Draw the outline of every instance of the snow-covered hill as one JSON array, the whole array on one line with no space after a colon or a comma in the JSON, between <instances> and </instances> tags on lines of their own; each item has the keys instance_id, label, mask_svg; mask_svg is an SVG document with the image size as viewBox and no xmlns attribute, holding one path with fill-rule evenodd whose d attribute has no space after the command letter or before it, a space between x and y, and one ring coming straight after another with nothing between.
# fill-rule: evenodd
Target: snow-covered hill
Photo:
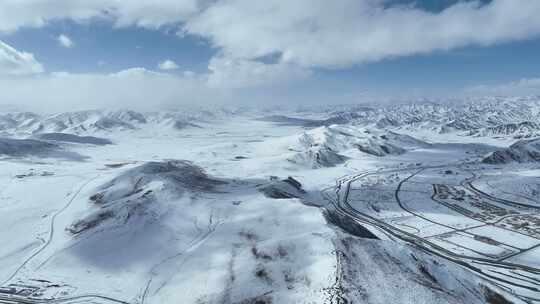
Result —
<instances>
[{"instance_id":1,"label":"snow-covered hill","mask_svg":"<svg viewBox=\"0 0 540 304\"><path fill-rule=\"evenodd\" d=\"M405 153L407 150L430 146L429 144L409 136L391 132L373 129L342 125L334 125L327 127L321 127L307 131L297 137L297 141L290 149L297 152L289 158L290 162L306 165L314 168L321 167L330 167L344 162L348 158L340 153L349 150L355 150L373 156L382 157L388 155L399 155Z\"/></svg>"},{"instance_id":2,"label":"snow-covered hill","mask_svg":"<svg viewBox=\"0 0 540 304\"><path fill-rule=\"evenodd\" d=\"M166 162L150 162L138 167L131 169L98 188L96 193L91 196L90 200L94 207L90 209L90 213L83 218L75 221L68 229L72 234L78 234L93 228L107 224L111 226L139 224L156 219L163 215L167 210L165 206L160 205L161 202L179 198L188 191L195 192L205 192L214 191L217 186L226 182L208 177L202 169L188 162L182 161L168 161Z\"/></svg>"},{"instance_id":3,"label":"snow-covered hill","mask_svg":"<svg viewBox=\"0 0 540 304\"><path fill-rule=\"evenodd\" d=\"M43 133L35 136L34 137L41 140L55 142L77 143L80 144L104 145L112 144L112 141L108 140L108 139L91 136L80 136L72 134L62 133Z\"/></svg>"},{"instance_id":4,"label":"snow-covered hill","mask_svg":"<svg viewBox=\"0 0 540 304\"><path fill-rule=\"evenodd\" d=\"M46 159L59 159L77 161L82 161L88 158L87 157L76 152L71 151L60 145L52 142L32 139L25 139L3 138L0 137L0 159L5 158L12 158L22 160L27 160L34 159L38 161L42 161Z\"/></svg>"},{"instance_id":5,"label":"snow-covered hill","mask_svg":"<svg viewBox=\"0 0 540 304\"><path fill-rule=\"evenodd\" d=\"M113 111L105 110L92 110L88 111L69 112L47 115L40 115L32 113L10 113L0 114L0 133L19 135L25 135L47 133L62 133L85 134L105 133L117 131L125 131L142 129L146 128L158 130L177 130L192 127L199 127L198 122L205 122L218 116L216 113L205 111L179 112L173 111L143 113L129 110L117 110Z\"/></svg>"},{"instance_id":6,"label":"snow-covered hill","mask_svg":"<svg viewBox=\"0 0 540 304\"><path fill-rule=\"evenodd\" d=\"M141 278L139 302L160 303L172 297L181 299L187 303L197 303L197 299L204 298L207 303L312 303L322 303L326 298L361 303L368 297L372 303L413 303L416 298L426 303L490 303L492 297L505 300L500 290L458 266L414 249L384 241L356 238L339 231L335 234L329 232L320 217L294 199L308 195L298 180L290 177L282 180L274 178L270 181L240 180L226 180L210 176L199 167L187 161L147 162L128 170L90 192L88 215L67 228L74 240L49 263L49 272L54 265L64 269L63 258L70 260L69 254L95 263L131 270L125 276L134 282ZM263 198L259 192L271 198L284 200L278 202ZM142 266L130 259L145 259ZM190 288L190 293L180 292L179 287ZM334 251L340 252L338 257L333 256ZM214 284L201 284L209 280ZM460 288L465 283L469 288Z\"/></svg>"},{"instance_id":7,"label":"snow-covered hill","mask_svg":"<svg viewBox=\"0 0 540 304\"><path fill-rule=\"evenodd\" d=\"M501 150L496 151L492 153L482 160L484 163L495 164L500 164L514 162L522 163L529 162L540 162L540 138L529 140L522 140L517 142L513 144L509 147Z\"/></svg>"},{"instance_id":8,"label":"snow-covered hill","mask_svg":"<svg viewBox=\"0 0 540 304\"><path fill-rule=\"evenodd\" d=\"M39 156L39 155L43 156L59 150L61 148L54 144L36 140L28 139L22 139L0 138L0 155L13 156L25 156L34 155Z\"/></svg>"}]
</instances>

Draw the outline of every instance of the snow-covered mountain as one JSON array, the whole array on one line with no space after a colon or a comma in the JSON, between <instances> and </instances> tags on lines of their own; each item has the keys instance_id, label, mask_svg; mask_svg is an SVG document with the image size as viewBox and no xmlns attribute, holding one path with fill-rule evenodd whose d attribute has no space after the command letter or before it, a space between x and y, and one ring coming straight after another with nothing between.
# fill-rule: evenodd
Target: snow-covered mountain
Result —
<instances>
[{"instance_id":1,"label":"snow-covered mountain","mask_svg":"<svg viewBox=\"0 0 540 304\"><path fill-rule=\"evenodd\" d=\"M526 138L540 136L540 123L536 122L528 121L524 121L519 123L513 123L503 124L492 127L488 127L476 129L471 130L468 135L484 137L505 137L522 138Z\"/></svg>"},{"instance_id":2,"label":"snow-covered mountain","mask_svg":"<svg viewBox=\"0 0 540 304\"><path fill-rule=\"evenodd\" d=\"M416 102L384 106L359 107L355 106L328 113L329 117L342 114L336 123L350 123L360 125L372 126L383 129L429 130L444 134L449 133L459 133L466 136L515 136L526 137L540 132L540 97L536 96L529 97L488 97L446 102Z\"/></svg>"},{"instance_id":3,"label":"snow-covered mountain","mask_svg":"<svg viewBox=\"0 0 540 304\"><path fill-rule=\"evenodd\" d=\"M249 113L264 121L271 122L281 125L302 126L306 128L314 128L325 126L350 124L382 129L415 131L420 130L427 130L443 134L456 133L465 136L504 137L527 138L540 134L540 96L518 98L506 97L489 97L454 101L438 102L426 101L392 105L346 106L335 106L312 110L306 117L307 109L299 109L295 111L275 109L271 110L240 109L232 110L219 109L179 110L152 112L139 112L128 110L98 110L70 112L47 115L40 115L28 112L8 113L0 113L0 134L29 134L62 132L67 133L86 134L124 130L134 130L150 127L175 130L200 126L216 119Z\"/></svg>"},{"instance_id":4,"label":"snow-covered mountain","mask_svg":"<svg viewBox=\"0 0 540 304\"><path fill-rule=\"evenodd\" d=\"M407 150L429 146L429 144L409 136L388 131L344 125L334 125L327 127L321 127L307 131L298 136L296 144L290 149L297 152L287 160L291 162L299 164L303 164L314 168L321 167L330 167L344 162L348 158L340 153L350 150L359 151L368 155L380 157L388 155L399 155L405 153Z\"/></svg>"},{"instance_id":5,"label":"snow-covered mountain","mask_svg":"<svg viewBox=\"0 0 540 304\"><path fill-rule=\"evenodd\" d=\"M485 158L483 160L484 163L496 164L500 164L514 162L524 163L527 162L540 162L540 138L529 140L522 140L517 142L513 144L509 147L501 150L495 151Z\"/></svg>"},{"instance_id":6,"label":"snow-covered mountain","mask_svg":"<svg viewBox=\"0 0 540 304\"><path fill-rule=\"evenodd\" d=\"M197 123L206 122L217 117L217 113L205 111L183 112L170 111L160 112L151 112L145 113L128 110L117 110L113 111L103 110L91 110L87 111L68 112L46 115L40 115L32 113L0 113L0 133L22 135L26 134L55 133L65 133L84 134L103 133L117 131L135 130L144 128L165 129L174 129L178 130L190 127L199 127Z\"/></svg>"}]
</instances>

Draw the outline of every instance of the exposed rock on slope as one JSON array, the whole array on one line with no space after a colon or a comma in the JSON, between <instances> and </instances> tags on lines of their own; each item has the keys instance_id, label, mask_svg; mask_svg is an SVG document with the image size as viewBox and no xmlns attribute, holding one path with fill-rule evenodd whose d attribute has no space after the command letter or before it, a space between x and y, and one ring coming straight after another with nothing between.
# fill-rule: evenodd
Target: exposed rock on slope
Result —
<instances>
[{"instance_id":1,"label":"exposed rock on slope","mask_svg":"<svg viewBox=\"0 0 540 304\"><path fill-rule=\"evenodd\" d=\"M516 138L527 138L536 136L540 135L540 124L534 122L528 121L518 123L512 123L504 124L492 127L483 128L470 131L467 135L478 136L505 137L510 136Z\"/></svg>"},{"instance_id":2,"label":"exposed rock on slope","mask_svg":"<svg viewBox=\"0 0 540 304\"><path fill-rule=\"evenodd\" d=\"M395 133L348 126L341 126L333 125L329 127L322 127L311 130L301 135L298 140L300 151L293 156L289 158L289 161L310 166L314 168L325 167L330 167L344 162L348 158L340 153L347 150L354 149L367 154L380 157L388 155L397 155L405 153L407 150L412 149L429 146L429 144L409 136Z\"/></svg>"},{"instance_id":3,"label":"exposed rock on slope","mask_svg":"<svg viewBox=\"0 0 540 304\"><path fill-rule=\"evenodd\" d=\"M441 133L457 133L467 136L512 136L518 138L527 138L540 134L540 96L532 96L523 98L501 97L490 97L465 100L455 100L446 102L412 101L416 103L369 107L361 106L342 106L323 109L314 116L312 110L309 117L303 117L307 113L300 111L290 115L278 111L270 115L266 112L256 111L256 115L266 116L260 119L281 124L316 128L325 126L350 124L372 128L401 130L428 130ZM243 112L214 109L210 111L198 110L168 111L144 113L124 110L104 111L98 110L71 112L49 115L40 115L22 112L14 113L0 113L0 133L14 135L62 132L74 134L144 129L150 126L167 127L178 129L197 126L204 122L222 117L227 117Z\"/></svg>"},{"instance_id":4,"label":"exposed rock on slope","mask_svg":"<svg viewBox=\"0 0 540 304\"><path fill-rule=\"evenodd\" d=\"M169 161L165 162L150 162L129 170L98 188L95 194L90 197L90 201L94 206L86 217L73 223L67 230L73 234L78 234L98 226L109 225L124 225L132 222L152 220L161 216L166 210L161 203L181 196L186 193L207 192L215 191L217 187L225 182L208 176L202 169L186 161Z\"/></svg>"},{"instance_id":5,"label":"exposed rock on slope","mask_svg":"<svg viewBox=\"0 0 540 304\"><path fill-rule=\"evenodd\" d=\"M391 154L394 155L398 155L402 154L406 152L406 150L400 147L396 146L392 144L383 143L379 143L372 139L370 139L365 143L360 143L353 145L359 150L365 153L380 157Z\"/></svg>"},{"instance_id":6,"label":"exposed rock on slope","mask_svg":"<svg viewBox=\"0 0 540 304\"><path fill-rule=\"evenodd\" d=\"M54 143L50 142L32 139L24 139L0 138L0 157L5 156L19 158L31 157L44 158L53 158L71 161L82 161L89 158L83 155L63 149L63 147Z\"/></svg>"},{"instance_id":7,"label":"exposed rock on slope","mask_svg":"<svg viewBox=\"0 0 540 304\"><path fill-rule=\"evenodd\" d=\"M496 151L492 153L482 160L484 163L495 164L500 164L514 162L524 163L527 162L536 162L540 161L540 138L530 140L525 140L519 141L515 143L508 148Z\"/></svg>"},{"instance_id":8,"label":"exposed rock on slope","mask_svg":"<svg viewBox=\"0 0 540 304\"><path fill-rule=\"evenodd\" d=\"M25 156L38 155L36 156L42 155L53 152L59 149L59 146L54 144L36 140L28 139L22 139L0 138L0 155L4 155L18 157Z\"/></svg>"},{"instance_id":9,"label":"exposed rock on slope","mask_svg":"<svg viewBox=\"0 0 540 304\"><path fill-rule=\"evenodd\" d=\"M347 157L340 154L330 148L326 146L314 146L310 147L307 147L305 151L297 153L287 160L293 163L305 165L315 169L315 168L328 167L332 167L345 162L347 159Z\"/></svg>"},{"instance_id":10,"label":"exposed rock on slope","mask_svg":"<svg viewBox=\"0 0 540 304\"><path fill-rule=\"evenodd\" d=\"M408 104L400 104L388 106L378 106L366 109L357 109L351 106L343 111L351 114L349 122L358 125L387 129L428 130L441 133L460 133L464 135L483 136L497 136L490 133L500 133L513 132L511 128L518 127L514 135L527 135L530 130L538 133L535 124L539 124L540 96L532 96L523 98L507 97L494 97L476 98L464 100L449 100L444 102L412 101Z\"/></svg>"},{"instance_id":11,"label":"exposed rock on slope","mask_svg":"<svg viewBox=\"0 0 540 304\"><path fill-rule=\"evenodd\" d=\"M289 178L279 181L274 181L269 184L259 188L260 191L266 196L271 198L280 199L299 198L303 196L306 192L302 188L301 183L292 177L287 177Z\"/></svg>"},{"instance_id":12,"label":"exposed rock on slope","mask_svg":"<svg viewBox=\"0 0 540 304\"><path fill-rule=\"evenodd\" d=\"M108 145L113 143L109 140L108 139L90 136L80 136L71 134L63 133L43 133L35 136L37 139L49 141L65 142L72 143L88 144L97 145Z\"/></svg>"},{"instance_id":13,"label":"exposed rock on slope","mask_svg":"<svg viewBox=\"0 0 540 304\"><path fill-rule=\"evenodd\" d=\"M332 113L330 117L325 119L309 119L303 118L293 117L282 115L277 115L265 116L259 120L272 122L277 123L282 125L301 126L308 128L314 128L324 126L329 126L337 124L346 124L357 119L361 117L358 114L354 112L343 111L343 112Z\"/></svg>"},{"instance_id":14,"label":"exposed rock on slope","mask_svg":"<svg viewBox=\"0 0 540 304\"><path fill-rule=\"evenodd\" d=\"M308 119L303 118L291 117L283 115L269 115L271 116L266 116L259 119L259 120L263 121L272 122L282 125L300 126L307 127L314 127L321 126L323 122L322 120Z\"/></svg>"},{"instance_id":15,"label":"exposed rock on slope","mask_svg":"<svg viewBox=\"0 0 540 304\"><path fill-rule=\"evenodd\" d=\"M341 266L336 285L342 299L341 303L437 303L441 304L466 303L482 304L487 303L523 303L518 299L499 288L485 282L479 277L472 275L465 269L436 257L428 255L416 250L387 242L354 238L349 236L343 236L334 241L337 251L340 255ZM381 287L386 288L382 292Z\"/></svg>"},{"instance_id":16,"label":"exposed rock on slope","mask_svg":"<svg viewBox=\"0 0 540 304\"><path fill-rule=\"evenodd\" d=\"M199 125L180 120L175 120L173 124L174 129L181 130L189 127L200 128L201 128Z\"/></svg>"}]
</instances>

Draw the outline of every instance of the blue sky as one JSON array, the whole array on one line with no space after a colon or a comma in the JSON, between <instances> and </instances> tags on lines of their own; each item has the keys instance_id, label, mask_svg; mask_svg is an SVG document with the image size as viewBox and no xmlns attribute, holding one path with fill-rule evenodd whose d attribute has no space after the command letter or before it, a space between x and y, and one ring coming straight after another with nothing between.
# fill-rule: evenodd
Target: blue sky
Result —
<instances>
[{"instance_id":1,"label":"blue sky","mask_svg":"<svg viewBox=\"0 0 540 304\"><path fill-rule=\"evenodd\" d=\"M540 69L540 38L526 41L507 43L489 47L467 47L449 51L440 51L428 54L391 59L343 70L329 72L332 77L343 77L344 81L364 84L368 87L379 87L383 90L386 85L397 88L416 87L432 88L430 87L455 89L465 86L470 86L478 84L494 84L509 82L517 79L538 77Z\"/></svg>"},{"instance_id":2,"label":"blue sky","mask_svg":"<svg viewBox=\"0 0 540 304\"><path fill-rule=\"evenodd\" d=\"M142 67L153 70L160 61L167 59L175 61L181 69L196 72L206 72L209 60L218 52L205 40L192 36L178 37L173 30L165 29L153 30L134 27L116 29L105 23L82 25L67 21L54 23L42 28L25 28L13 33L0 36L3 41L18 49L29 51L51 71L65 71L81 73L105 72L109 73L135 67ZM451 50L384 60L342 69L318 69L316 74L325 79L338 79L348 84L355 83L365 87L376 88L409 86L418 87L448 87L455 88L466 85L485 84L494 84L524 78L540 77L540 38L534 38L529 40L503 43L488 47L467 47ZM65 48L58 44L57 38L61 33L76 39L74 48Z\"/></svg>"},{"instance_id":3,"label":"blue sky","mask_svg":"<svg viewBox=\"0 0 540 304\"><path fill-rule=\"evenodd\" d=\"M540 6L536 0L523 0L518 6L511 0L478 1L346 0L333 3L319 0L300 0L293 3L277 0L258 3L242 0L208 2L201 0L159 0L150 7L143 1L119 2L115 0L101 0L77 6L66 0L47 0L40 6L9 0L0 6L0 37L4 50L0 49L0 87L40 80L40 87L46 88L66 80L66 100L73 99L67 88L74 83L86 89L109 81L95 78L115 75L158 78L170 100L173 92L222 99L260 99L266 102L277 96L282 100L312 100L318 96L326 100L355 101L363 96L378 97L462 94L481 87L484 92L521 94L520 88L525 87L523 95L534 91L531 87L539 77L540 29ZM5 99L14 100L21 89L5 93ZM168 70L157 66L166 60L170 62ZM57 76L58 72L65 72L60 81ZM59 42L61 34L68 45ZM178 85L164 86L176 80ZM189 91L176 91L179 86ZM27 96L24 102L31 102Z\"/></svg>"},{"instance_id":4,"label":"blue sky","mask_svg":"<svg viewBox=\"0 0 540 304\"><path fill-rule=\"evenodd\" d=\"M155 69L158 63L165 59L172 59L185 70L202 71L206 70L208 62L215 52L205 41L193 37L179 38L174 31L164 28L156 30L137 27L113 28L109 22L97 22L89 24L78 24L68 20L54 22L42 28L24 28L12 33L6 34L0 37L5 42L20 50L31 50L37 60L45 64L50 71L90 72L112 72L135 67L144 67L150 69ZM57 37L62 34L66 35L74 41L75 46L71 48L62 47L57 41Z\"/></svg>"}]
</instances>

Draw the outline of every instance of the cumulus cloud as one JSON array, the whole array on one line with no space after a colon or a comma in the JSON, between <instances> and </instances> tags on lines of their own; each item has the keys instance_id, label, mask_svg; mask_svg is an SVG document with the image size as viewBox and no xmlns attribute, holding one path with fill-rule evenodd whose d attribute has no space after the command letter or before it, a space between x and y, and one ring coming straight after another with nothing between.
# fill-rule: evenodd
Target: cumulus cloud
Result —
<instances>
[{"instance_id":1,"label":"cumulus cloud","mask_svg":"<svg viewBox=\"0 0 540 304\"><path fill-rule=\"evenodd\" d=\"M293 1L273 0L260 1L244 0L159 0L151 2L140 0L2 0L0 4L0 32L11 32L23 27L40 27L55 20L69 19L75 22L91 22L96 19L109 21L114 27L136 26L155 29L164 26L178 30L179 36L192 35L206 39L217 52L208 64L208 72L203 74L188 72L172 75L139 69L132 69L113 74L44 74L16 80L8 77L0 79L0 100L35 100L38 95L44 104L80 104L97 105L124 104L127 100L134 104L151 104L185 100L225 98L232 99L248 99L243 92L255 88L273 88L260 95L286 91L275 88L307 79L321 68L342 68L391 58L451 49L474 45L487 46L499 43L533 38L540 35L540 0L493 0L486 4L479 1L460 1L439 12L429 12L410 5L394 5L390 0L297 0ZM0 42L0 75L20 75L42 73L43 68L30 53L18 51ZM526 80L497 88L497 90L530 91L534 80ZM162 71L178 67L176 63L164 61L156 67Z\"/></svg>"},{"instance_id":2,"label":"cumulus cloud","mask_svg":"<svg viewBox=\"0 0 540 304\"><path fill-rule=\"evenodd\" d=\"M71 38L64 34L62 34L57 37L57 39L59 44L63 47L68 48L72 48L74 45L74 43Z\"/></svg>"},{"instance_id":3,"label":"cumulus cloud","mask_svg":"<svg viewBox=\"0 0 540 304\"><path fill-rule=\"evenodd\" d=\"M250 60L277 53L281 62L307 67L343 67L395 57L426 53L438 50L447 50L472 45L490 45L503 42L531 38L540 34L540 0L494 0L487 4L476 1L460 1L440 12L429 12L410 5L391 5L392 1L384 0L297 0L293 1L273 0L260 1L244 0L163 0L150 2L141 0L95 0L89 1L57 0L2 0L0 4L0 31L12 31L24 26L42 26L48 22L59 19L69 19L79 22L98 18L110 20L116 26L140 26L150 28L157 28L164 25L179 26L178 33L197 35L209 40L220 51L220 56L235 59Z\"/></svg>"},{"instance_id":4,"label":"cumulus cloud","mask_svg":"<svg viewBox=\"0 0 540 304\"><path fill-rule=\"evenodd\" d=\"M175 70L179 68L179 66L173 61L168 59L163 61L158 64L158 68L161 70Z\"/></svg>"},{"instance_id":5,"label":"cumulus cloud","mask_svg":"<svg viewBox=\"0 0 540 304\"><path fill-rule=\"evenodd\" d=\"M388 6L388 0L343 0L339 1L311 0L284 1L278 0L257 1L245 0L217 1L206 10L190 19L185 26L185 31L205 37L229 57L249 59L276 53L281 54L281 61L307 67L341 67L376 61L387 58L432 52L436 50L447 50L470 45L487 45L537 36L540 32L540 1L536 0L495 0L482 6L478 1L458 3L438 13L433 13L409 6Z\"/></svg>"},{"instance_id":6,"label":"cumulus cloud","mask_svg":"<svg viewBox=\"0 0 540 304\"><path fill-rule=\"evenodd\" d=\"M33 54L25 52L19 51L4 42L0 41L0 76L13 75L24 75L42 73L44 70L42 65L35 59Z\"/></svg>"}]
</instances>

